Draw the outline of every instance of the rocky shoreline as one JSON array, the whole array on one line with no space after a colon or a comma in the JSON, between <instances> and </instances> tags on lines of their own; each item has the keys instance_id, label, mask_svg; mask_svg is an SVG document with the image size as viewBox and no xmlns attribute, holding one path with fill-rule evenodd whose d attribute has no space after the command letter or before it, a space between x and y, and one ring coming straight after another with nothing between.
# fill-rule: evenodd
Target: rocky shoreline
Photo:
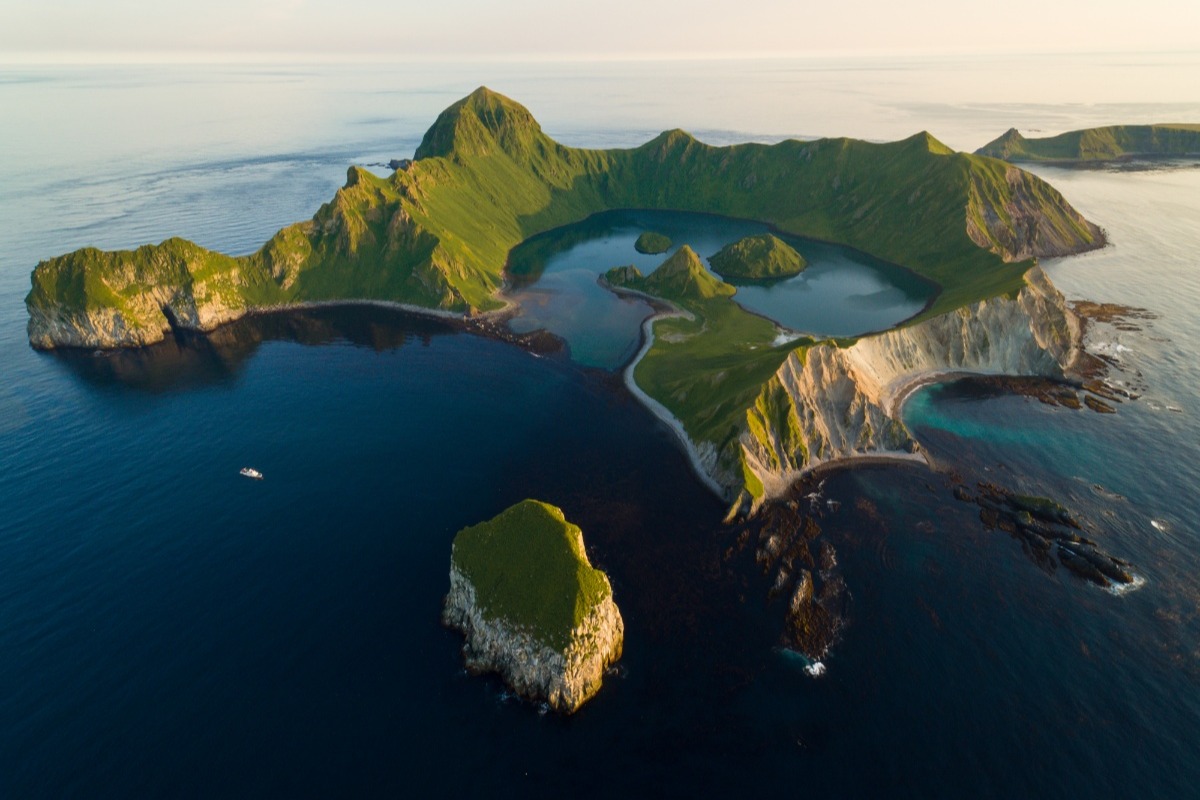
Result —
<instances>
[{"instance_id":1,"label":"rocky shoreline","mask_svg":"<svg viewBox=\"0 0 1200 800\"><path fill-rule=\"evenodd\" d=\"M766 436L743 433L740 443L745 464L763 484L765 495L754 498L743 492L740 505L751 512L768 499L779 496L799 477L820 465L866 457L914 458L919 448L900 418L903 402L917 387L958 374L1019 375L1064 379L1076 374L1085 360L1081 321L1041 269L1034 266L1026 276L1026 285L1015 298L999 297L886 332L865 337L844 348L828 342L809 348L802 356L792 353L763 390L764 405L782 412L759 420ZM789 430L779 429L779 418L789 420Z\"/></svg>"},{"instance_id":2,"label":"rocky shoreline","mask_svg":"<svg viewBox=\"0 0 1200 800\"><path fill-rule=\"evenodd\" d=\"M46 315L31 315L28 325L30 342L35 349L49 351L132 351L156 347L171 336L194 337L207 337L232 324L250 318L334 308L378 308L441 322L461 331L510 344L538 355L566 353L567 345L563 339L543 329L522 333L513 332L506 323L518 312L516 306L510 303L501 309L476 315L467 315L392 301L349 300L313 301L254 307L211 317L206 324L185 324L178 318L164 312L164 318L168 323L159 335L141 337L134 343L109 331L109 326L90 318L90 324L82 325L78 322L53 321Z\"/></svg>"}]
</instances>

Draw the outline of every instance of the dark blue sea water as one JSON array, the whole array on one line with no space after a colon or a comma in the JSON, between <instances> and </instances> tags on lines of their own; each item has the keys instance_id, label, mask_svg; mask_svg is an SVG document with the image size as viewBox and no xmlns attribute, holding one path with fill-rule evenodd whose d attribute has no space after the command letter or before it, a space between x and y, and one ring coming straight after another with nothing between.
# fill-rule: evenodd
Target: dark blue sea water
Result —
<instances>
[{"instance_id":1,"label":"dark blue sea water","mask_svg":"<svg viewBox=\"0 0 1200 800\"><path fill-rule=\"evenodd\" d=\"M0 628L0 796L622 795L1190 796L1200 778L1200 608L1196 578L1200 429L1196 370L1200 169L1132 173L1040 171L1113 236L1113 248L1046 266L1067 295L1143 306L1158 315L1132 331L1098 325L1093 342L1143 396L1108 415L1062 409L964 384L930 388L911 399L905 417L946 474L906 465L834 473L824 490L842 506L821 521L852 594L850 624L816 680L778 644L780 608L766 602L766 582L670 437L608 373L379 310L331 310L242 321L203 341L120 356L34 354L25 343L23 296L36 260L87 244L127 247L179 233L228 252L249 252L283 224L310 216L344 179L346 166L408 155L438 110L482 81L517 97L573 144L633 144L659 129L704 118L710 142L814 131L882 138L945 124L956 147L985 142L1001 117L1063 125L1096 119L1097 107L1014 105L998 92L985 113L936 94L968 78L933 65L729 65L637 66L370 67L9 69L0 74L0 138ZM457 636L438 624L453 532L529 495L557 503L584 529L593 561L608 571L628 629L620 672L581 713L565 720L508 698L497 681L463 674ZM1101 547L1134 563L1146 584L1120 597L1036 565L1007 534L983 529L976 507L953 500L949 472L1061 498L1084 517ZM1110 105L1128 122L1191 105ZM846 86L861 90L840 113L821 99ZM235 474L245 464L264 470L261 484ZM698 109L705 85L727 99Z\"/></svg>"}]
</instances>

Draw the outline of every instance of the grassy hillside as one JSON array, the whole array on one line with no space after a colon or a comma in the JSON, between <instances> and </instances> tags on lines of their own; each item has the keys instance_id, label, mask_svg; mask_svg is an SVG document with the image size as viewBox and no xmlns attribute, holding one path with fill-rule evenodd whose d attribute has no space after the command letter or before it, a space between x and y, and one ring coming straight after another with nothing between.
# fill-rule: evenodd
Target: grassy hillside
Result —
<instances>
[{"instance_id":1,"label":"grassy hillside","mask_svg":"<svg viewBox=\"0 0 1200 800\"><path fill-rule=\"evenodd\" d=\"M568 148L548 138L526 108L483 87L444 111L426 134L412 164L384 179L352 167L346 185L309 221L283 229L254 255L236 259L204 253L188 263L220 263L230 278L223 282L231 307L334 298L386 299L466 313L495 308L509 250L530 236L610 208L637 208L699 211L762 220L791 233L843 243L914 270L944 287L930 314L1016 288L1036 249L1039 229L1069 233L1065 246L1081 250L1103 242L1059 195L1032 175L1014 183L997 161L953 152L925 132L887 145L844 139L710 147L681 131L669 131L636 149L603 151ZM113 303L112 293L159 289L168 297L191 292L187 270L143 270L126 282L127 254L91 251L52 259L37 265L28 302L31 311L52 309L66 316ZM129 325L162 327L159 309L130 309ZM993 223L971 228L972 216ZM1017 185L1035 186L1039 191L1015 191Z\"/></svg>"},{"instance_id":2,"label":"grassy hillside","mask_svg":"<svg viewBox=\"0 0 1200 800\"><path fill-rule=\"evenodd\" d=\"M775 346L778 329L773 322L743 309L732 299L736 289L711 275L691 248L684 246L647 277L631 266L611 269L605 277L609 285L639 291L668 301L689 313L690 318L674 317L656 321L654 345L636 367L634 377L640 387L666 407L682 424L694 443L712 443L726 469L736 469L736 442L746 424L746 411L792 350L812 344L808 339Z\"/></svg>"},{"instance_id":3,"label":"grassy hillside","mask_svg":"<svg viewBox=\"0 0 1200 800\"><path fill-rule=\"evenodd\" d=\"M1067 132L1056 136L1028 139L1014 128L978 150L976 154L1017 162L1103 162L1143 156L1200 156L1200 124L1158 124L1143 125L1109 126Z\"/></svg>"},{"instance_id":4,"label":"grassy hillside","mask_svg":"<svg viewBox=\"0 0 1200 800\"><path fill-rule=\"evenodd\" d=\"M477 602L486 616L503 619L528 632L536 639L560 651L568 646L571 633L594 607L613 593L605 573L591 566L583 549L580 528L566 521L562 511L554 506L534 500L526 500L507 509L491 520L463 529L456 535L452 550L452 563L474 586Z\"/></svg>"}]
</instances>

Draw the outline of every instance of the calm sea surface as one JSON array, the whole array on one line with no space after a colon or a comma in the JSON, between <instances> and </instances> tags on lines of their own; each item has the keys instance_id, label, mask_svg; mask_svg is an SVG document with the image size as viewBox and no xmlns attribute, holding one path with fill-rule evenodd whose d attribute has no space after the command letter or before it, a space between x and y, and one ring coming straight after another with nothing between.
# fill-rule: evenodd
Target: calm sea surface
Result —
<instances>
[{"instance_id":1,"label":"calm sea surface","mask_svg":"<svg viewBox=\"0 0 1200 800\"><path fill-rule=\"evenodd\" d=\"M1006 534L984 530L975 507L954 501L946 475L911 466L861 469L831 475L824 490L842 506L822 521L853 597L850 625L817 680L777 644L780 619L750 558L727 555L736 535L668 435L604 367L621 362L643 309L591 291L600 263L573 279L562 261L547 261L526 314L564 332L576 358L544 358L391 312L342 309L241 321L204 342L112 356L37 354L26 345L23 298L36 261L83 246L129 247L179 234L225 252L249 253L282 225L311 216L344 180L346 167L409 156L439 110L482 83L526 103L552 135L575 146L630 146L678 125L713 143L828 134L892 140L924 128L956 148L973 149L1012 126L1049 133L1094 124L1200 119L1200 55L951 60L528 65L18 68L0 69L0 673L0 797L396 794L790 794L960 796L1191 796L1200 780L1200 542L1200 378L1195 367L1200 330L1200 169L1102 172L1037 169L1113 238L1110 249L1045 265L1067 296L1141 306L1156 315L1130 330L1096 325L1092 341L1141 397L1110 416L1058 408L960 383L920 391L904 413L929 453L959 474L1061 499L1080 513L1102 548L1133 563L1146 584L1120 597L1037 567ZM453 533L528 495L557 503L584 528L593 561L609 572L627 625L626 656L597 699L568 720L508 698L499 682L462 673L459 638L438 624ZM874 289L847 280L827 301L907 317L898 281L874 271ZM605 308L600 333L572 327L571 302ZM815 313L784 323L830 333ZM268 476L257 484L235 474L248 463Z\"/></svg>"}]
</instances>

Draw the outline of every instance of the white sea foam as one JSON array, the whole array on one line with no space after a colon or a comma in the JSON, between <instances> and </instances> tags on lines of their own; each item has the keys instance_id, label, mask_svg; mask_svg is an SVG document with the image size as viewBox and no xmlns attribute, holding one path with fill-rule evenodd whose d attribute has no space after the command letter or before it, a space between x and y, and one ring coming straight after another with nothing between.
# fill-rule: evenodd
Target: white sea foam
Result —
<instances>
[{"instance_id":1,"label":"white sea foam","mask_svg":"<svg viewBox=\"0 0 1200 800\"><path fill-rule=\"evenodd\" d=\"M1146 584L1146 579L1140 575L1134 574L1132 582L1127 584L1115 583L1110 584L1107 591L1117 596L1121 596L1136 591Z\"/></svg>"},{"instance_id":2,"label":"white sea foam","mask_svg":"<svg viewBox=\"0 0 1200 800\"><path fill-rule=\"evenodd\" d=\"M787 648L780 648L779 650L787 661L799 664L807 675L811 677L819 677L825 674L827 670L826 665L821 661L810 658L804 654Z\"/></svg>"},{"instance_id":3,"label":"white sea foam","mask_svg":"<svg viewBox=\"0 0 1200 800\"><path fill-rule=\"evenodd\" d=\"M1116 341L1107 341L1103 342L1094 342L1089 345L1089 349L1098 354L1103 355L1107 355L1118 359L1121 353L1131 352L1132 349Z\"/></svg>"}]
</instances>

